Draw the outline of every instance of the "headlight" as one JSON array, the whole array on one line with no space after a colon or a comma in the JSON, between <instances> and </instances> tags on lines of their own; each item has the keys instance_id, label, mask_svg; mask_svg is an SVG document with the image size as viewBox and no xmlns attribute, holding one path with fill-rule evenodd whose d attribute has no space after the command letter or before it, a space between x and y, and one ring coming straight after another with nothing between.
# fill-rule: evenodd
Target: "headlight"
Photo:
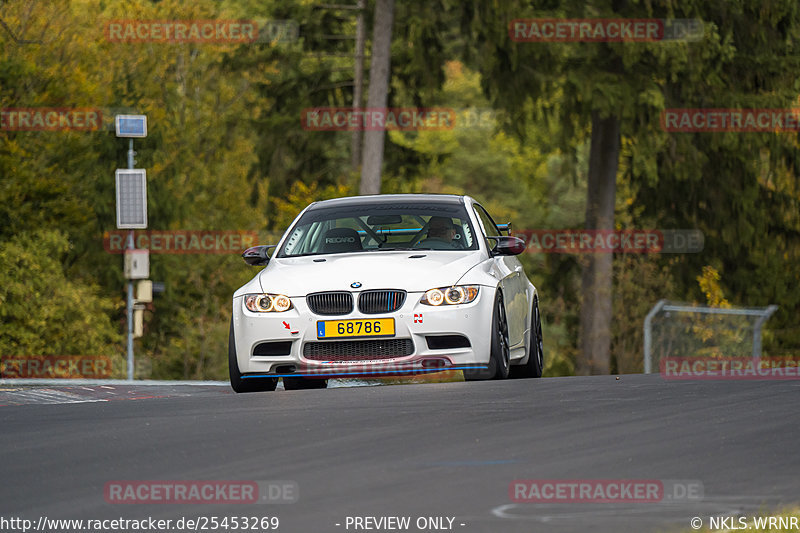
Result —
<instances>
[{"instance_id":1,"label":"headlight","mask_svg":"<svg viewBox=\"0 0 800 533\"><path fill-rule=\"evenodd\" d=\"M475 300L478 294L478 286L453 286L449 287L436 288L426 291L421 300L422 304L435 306L446 305L455 305L469 303Z\"/></svg>"},{"instance_id":2,"label":"headlight","mask_svg":"<svg viewBox=\"0 0 800 533\"><path fill-rule=\"evenodd\" d=\"M288 296L277 294L246 294L244 300L245 307L249 310L256 313L277 312L283 312L292 308L291 300Z\"/></svg>"}]
</instances>

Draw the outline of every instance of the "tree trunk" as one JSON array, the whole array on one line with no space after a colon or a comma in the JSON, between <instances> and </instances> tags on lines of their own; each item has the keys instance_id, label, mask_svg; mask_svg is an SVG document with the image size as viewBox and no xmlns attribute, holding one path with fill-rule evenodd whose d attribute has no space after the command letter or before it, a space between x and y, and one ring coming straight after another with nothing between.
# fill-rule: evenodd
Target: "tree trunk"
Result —
<instances>
[{"instance_id":1,"label":"tree trunk","mask_svg":"<svg viewBox=\"0 0 800 533\"><path fill-rule=\"evenodd\" d=\"M364 13L366 6L366 0L358 0L357 8L358 10L356 26L355 50L354 87L352 107L355 112L362 106L363 78L363 70L366 35L364 19ZM353 170L357 171L361 162L361 142L362 133L360 129L355 129L352 134L351 143L351 165Z\"/></svg>"},{"instance_id":2,"label":"tree trunk","mask_svg":"<svg viewBox=\"0 0 800 533\"><path fill-rule=\"evenodd\" d=\"M582 282L582 302L580 314L580 351L576 367L577 375L606 374L610 372L613 267L613 253L588 253L583 257ZM586 211L586 230L603 230L614 229L615 194L620 144L619 119L613 115L602 119L598 111L593 111Z\"/></svg>"},{"instance_id":3,"label":"tree trunk","mask_svg":"<svg viewBox=\"0 0 800 533\"><path fill-rule=\"evenodd\" d=\"M367 108L372 109L385 109L388 97L388 89L390 74L390 51L394 10L394 0L378 0L376 1ZM385 131L364 131L364 141L360 191L361 195L374 194L379 194L381 190L381 171L384 149Z\"/></svg>"}]
</instances>

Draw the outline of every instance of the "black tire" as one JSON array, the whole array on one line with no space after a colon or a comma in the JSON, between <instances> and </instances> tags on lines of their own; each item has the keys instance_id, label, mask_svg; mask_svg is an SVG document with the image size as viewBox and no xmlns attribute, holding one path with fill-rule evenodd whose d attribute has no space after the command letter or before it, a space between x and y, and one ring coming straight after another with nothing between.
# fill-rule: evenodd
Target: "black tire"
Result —
<instances>
[{"instance_id":1,"label":"black tire","mask_svg":"<svg viewBox=\"0 0 800 533\"><path fill-rule=\"evenodd\" d=\"M283 382L285 390L296 390L319 389L327 388L327 380L325 379L294 377L284 377Z\"/></svg>"},{"instance_id":2,"label":"black tire","mask_svg":"<svg viewBox=\"0 0 800 533\"><path fill-rule=\"evenodd\" d=\"M473 381L493 379L506 379L509 375L510 364L509 360L510 354L508 335L508 328L504 304L501 292L498 289L495 302L492 320L491 345L489 364L486 369L463 370L465 381Z\"/></svg>"},{"instance_id":3,"label":"black tire","mask_svg":"<svg viewBox=\"0 0 800 533\"><path fill-rule=\"evenodd\" d=\"M233 320L231 319L229 335L229 351L228 355L229 361L229 372L231 387L237 393L274 391L278 382L278 378L251 378L243 379L239 370L235 345L235 341L233 329Z\"/></svg>"},{"instance_id":4,"label":"black tire","mask_svg":"<svg viewBox=\"0 0 800 533\"><path fill-rule=\"evenodd\" d=\"M510 378L541 378L543 369L543 347L541 323L538 301L538 296L535 296L531 316L531 338L529 348L529 355L527 363L523 365L515 365L510 368Z\"/></svg>"}]
</instances>

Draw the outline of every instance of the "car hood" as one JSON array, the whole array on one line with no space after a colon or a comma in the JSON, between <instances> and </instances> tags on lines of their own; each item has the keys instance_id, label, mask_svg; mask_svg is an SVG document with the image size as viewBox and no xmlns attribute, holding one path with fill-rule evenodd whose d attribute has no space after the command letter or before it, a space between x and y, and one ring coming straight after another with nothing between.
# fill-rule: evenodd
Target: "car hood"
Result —
<instances>
[{"instance_id":1,"label":"car hood","mask_svg":"<svg viewBox=\"0 0 800 533\"><path fill-rule=\"evenodd\" d=\"M303 257L272 259L258 278L264 292L280 293L296 297L316 292L338 290L352 290L351 284L360 283L358 290L397 288L412 292L422 292L432 288L453 285L472 267L480 261L480 251L418 251L393 252L385 251L319 255Z\"/></svg>"}]
</instances>

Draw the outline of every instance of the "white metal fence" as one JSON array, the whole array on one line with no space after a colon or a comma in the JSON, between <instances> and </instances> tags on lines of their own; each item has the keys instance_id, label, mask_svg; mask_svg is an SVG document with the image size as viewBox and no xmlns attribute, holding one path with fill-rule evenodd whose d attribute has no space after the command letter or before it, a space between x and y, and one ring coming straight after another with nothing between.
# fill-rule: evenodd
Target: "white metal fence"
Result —
<instances>
[{"instance_id":1,"label":"white metal fence","mask_svg":"<svg viewBox=\"0 0 800 533\"><path fill-rule=\"evenodd\" d=\"M661 360L667 357L683 357L715 355L729 357L747 357L760 358L762 349L762 329L765 322L779 308L773 305L763 308L721 308L683 304L660 300L648 313L644 322L644 373L651 373Z\"/></svg>"}]
</instances>

